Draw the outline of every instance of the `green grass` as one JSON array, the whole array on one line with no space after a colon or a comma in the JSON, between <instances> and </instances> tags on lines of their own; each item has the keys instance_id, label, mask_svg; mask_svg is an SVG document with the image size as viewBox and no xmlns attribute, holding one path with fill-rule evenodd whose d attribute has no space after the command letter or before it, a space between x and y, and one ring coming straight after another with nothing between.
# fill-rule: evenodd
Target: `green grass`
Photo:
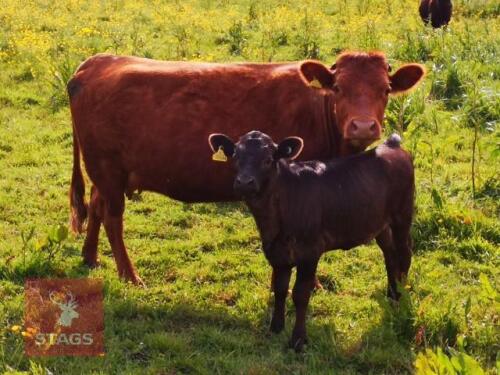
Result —
<instances>
[{"instance_id":1,"label":"green grass","mask_svg":"<svg viewBox=\"0 0 500 375\"><path fill-rule=\"evenodd\" d=\"M437 348L458 350L475 358L490 375L495 372L500 339L498 294L500 229L499 144L499 9L496 1L456 0L454 19L447 30L424 29L418 17L416 1L372 0L294 2L241 0L237 2L202 0L166 3L104 2L25 2L5 0L0 10L0 371L65 374L79 373L156 374L192 373L309 374L387 374L412 373L418 353ZM409 279L410 290L398 307L385 300L385 271L381 251L373 244L347 252L326 253L319 266L319 277L326 289L315 293L311 301L308 323L310 344L301 356L285 348L294 316L292 303L288 300L287 331L277 336L268 333L271 310L270 269L261 253L258 235L252 219L243 204L185 204L145 192L139 200L126 202L125 238L131 257L148 288L143 289L125 285L117 279L115 263L103 232L99 244L101 267L91 271L82 265L80 254L83 238L71 236L58 246L39 247L53 227L67 224L69 212L67 195L72 166L71 129L64 84L80 61L95 53L104 51L166 59L217 61L279 61L315 57L330 65L339 51L346 49L383 49L395 68L402 62L422 62L429 71L424 83L412 94L391 99L387 112L386 134L395 129L404 132L404 145L414 155L417 178L417 211L413 231L415 251ZM23 322L23 280L27 277L99 277L105 280L105 358L24 358L21 338L7 329ZM472 153L475 134L477 138L475 188L472 192Z\"/></svg>"}]
</instances>

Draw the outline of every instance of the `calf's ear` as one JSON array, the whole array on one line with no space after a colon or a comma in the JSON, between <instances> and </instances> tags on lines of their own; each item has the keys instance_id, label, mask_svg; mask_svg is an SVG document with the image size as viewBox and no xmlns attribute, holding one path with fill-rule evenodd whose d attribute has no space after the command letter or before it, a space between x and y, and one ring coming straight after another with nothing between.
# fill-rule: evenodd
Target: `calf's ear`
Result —
<instances>
[{"instance_id":1,"label":"calf's ear","mask_svg":"<svg viewBox=\"0 0 500 375\"><path fill-rule=\"evenodd\" d=\"M221 150L226 157L230 158L234 155L235 149L235 145L233 141L227 136L223 134L217 133L213 133L208 137L208 141L211 148L214 153L220 152Z\"/></svg>"},{"instance_id":2,"label":"calf's ear","mask_svg":"<svg viewBox=\"0 0 500 375\"><path fill-rule=\"evenodd\" d=\"M287 137L279 144L277 149L274 155L274 159L277 160L284 158L292 160L299 156L303 148L303 142L302 138L298 137Z\"/></svg>"},{"instance_id":3,"label":"calf's ear","mask_svg":"<svg viewBox=\"0 0 500 375\"><path fill-rule=\"evenodd\" d=\"M334 84L335 80L334 73L330 70L324 65L318 62L314 61L305 61L300 65L299 70L301 77L307 85L317 89L323 88L331 90Z\"/></svg>"},{"instance_id":4,"label":"calf's ear","mask_svg":"<svg viewBox=\"0 0 500 375\"><path fill-rule=\"evenodd\" d=\"M400 68L391 76L389 76L390 80L391 89L391 93L394 94L402 93L410 89L416 85L423 78L425 74L425 66L418 64L406 64Z\"/></svg>"}]
</instances>

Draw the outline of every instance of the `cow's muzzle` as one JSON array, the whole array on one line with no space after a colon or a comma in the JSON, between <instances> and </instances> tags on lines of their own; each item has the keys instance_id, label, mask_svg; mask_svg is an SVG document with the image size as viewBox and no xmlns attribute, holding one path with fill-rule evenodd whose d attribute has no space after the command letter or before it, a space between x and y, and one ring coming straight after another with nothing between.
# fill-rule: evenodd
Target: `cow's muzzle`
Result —
<instances>
[{"instance_id":1,"label":"cow's muzzle","mask_svg":"<svg viewBox=\"0 0 500 375\"><path fill-rule=\"evenodd\" d=\"M372 142L379 139L381 135L381 127L377 120L365 118L361 119L355 119L351 120L347 126L345 136L345 138L354 141L364 141L371 140Z\"/></svg>"}]
</instances>

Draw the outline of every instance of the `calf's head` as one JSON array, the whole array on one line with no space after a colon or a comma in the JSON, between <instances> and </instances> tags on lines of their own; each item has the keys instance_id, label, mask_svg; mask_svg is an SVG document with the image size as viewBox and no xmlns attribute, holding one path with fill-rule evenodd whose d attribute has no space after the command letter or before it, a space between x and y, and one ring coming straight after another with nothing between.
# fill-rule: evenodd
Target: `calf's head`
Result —
<instances>
[{"instance_id":1,"label":"calf's head","mask_svg":"<svg viewBox=\"0 0 500 375\"><path fill-rule=\"evenodd\" d=\"M286 159L291 160L297 157L303 149L303 140L298 137L288 137L278 144L275 144L269 136L259 131L252 131L242 136L236 144L227 136L223 134L212 134L208 137L210 146L214 152L223 152L226 157L232 160L237 171L234 183L234 189L236 193L246 198L256 196L266 189L270 182L276 174L277 170L277 164L280 159Z\"/></svg>"},{"instance_id":2,"label":"calf's head","mask_svg":"<svg viewBox=\"0 0 500 375\"><path fill-rule=\"evenodd\" d=\"M300 71L302 78L314 89L323 88L334 92L334 113L337 129L341 137L349 146L352 151L359 152L381 137L383 126L384 113L390 94L396 94L404 92L415 86L424 75L425 71L423 66L419 64L406 64L399 68L394 74L390 74L391 69L383 53L378 52L362 53L346 52L341 55L330 69L317 61L306 61L301 64Z\"/></svg>"}]
</instances>

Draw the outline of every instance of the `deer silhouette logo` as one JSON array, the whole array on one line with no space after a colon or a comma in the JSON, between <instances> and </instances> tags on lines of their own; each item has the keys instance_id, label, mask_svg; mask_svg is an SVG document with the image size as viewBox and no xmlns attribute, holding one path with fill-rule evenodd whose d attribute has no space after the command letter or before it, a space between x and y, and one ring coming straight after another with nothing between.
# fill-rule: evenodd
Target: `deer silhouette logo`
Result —
<instances>
[{"instance_id":1,"label":"deer silhouette logo","mask_svg":"<svg viewBox=\"0 0 500 375\"><path fill-rule=\"evenodd\" d=\"M78 318L80 314L75 310L78 306L75 300L75 298L71 292L66 292L66 299L63 301L57 300L55 297L56 293L52 290L49 294L50 301L58 306L61 310L61 314L56 324L57 325L67 327L71 327L73 319Z\"/></svg>"}]
</instances>

